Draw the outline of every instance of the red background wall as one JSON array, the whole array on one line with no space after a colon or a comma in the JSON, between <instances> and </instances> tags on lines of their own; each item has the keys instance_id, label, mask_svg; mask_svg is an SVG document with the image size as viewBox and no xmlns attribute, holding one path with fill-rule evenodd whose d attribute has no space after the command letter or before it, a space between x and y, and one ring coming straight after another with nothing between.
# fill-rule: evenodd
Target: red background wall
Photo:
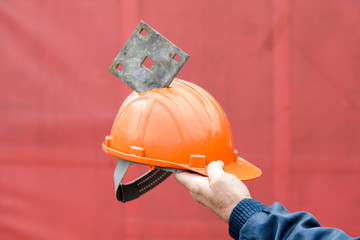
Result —
<instances>
[{"instance_id":1,"label":"red background wall","mask_svg":"<svg viewBox=\"0 0 360 240\"><path fill-rule=\"evenodd\" d=\"M0 190L0 239L228 239L227 225L212 213L192 200L186 189L177 184L172 178L138 200L123 205L114 199L112 176L116 160L101 151L101 142L109 132L117 111L130 89L112 75L107 69L141 18L189 54L190 58L178 76L202 86L214 95L225 109L233 129L235 145L241 156L263 169L263 177L247 183L253 197L267 204L280 200L292 211L304 210L313 213L324 226L337 227L354 236L359 235L360 191L360 2L355 0L271 0L246 1L242 0L214 1L196 0L173 1L163 0L93 0L83 1L5 0L0 3ZM134 168L133 175L141 171Z\"/></svg>"}]
</instances>

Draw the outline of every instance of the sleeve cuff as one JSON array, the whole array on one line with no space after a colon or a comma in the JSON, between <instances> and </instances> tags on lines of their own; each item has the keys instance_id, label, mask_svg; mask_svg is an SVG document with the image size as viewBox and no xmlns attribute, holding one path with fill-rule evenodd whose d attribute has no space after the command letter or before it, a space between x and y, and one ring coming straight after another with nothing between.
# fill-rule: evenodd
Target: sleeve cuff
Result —
<instances>
[{"instance_id":1,"label":"sleeve cuff","mask_svg":"<svg viewBox=\"0 0 360 240\"><path fill-rule=\"evenodd\" d=\"M258 201L254 199L248 198L250 199L245 199L240 202L233 210L230 216L229 223L229 233L231 237L235 239L239 239L240 230L247 220L255 214L261 212L264 208L265 210L266 206Z\"/></svg>"}]
</instances>

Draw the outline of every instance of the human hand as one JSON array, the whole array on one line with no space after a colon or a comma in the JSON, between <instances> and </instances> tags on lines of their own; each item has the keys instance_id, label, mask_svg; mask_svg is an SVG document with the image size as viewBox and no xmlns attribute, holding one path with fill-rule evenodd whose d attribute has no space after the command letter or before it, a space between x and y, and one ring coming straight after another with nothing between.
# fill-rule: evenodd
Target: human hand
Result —
<instances>
[{"instance_id":1,"label":"human hand","mask_svg":"<svg viewBox=\"0 0 360 240\"><path fill-rule=\"evenodd\" d=\"M176 173L175 178L178 182L188 188L193 199L211 210L227 222L229 222L230 215L232 211L239 202L247 198L251 198L248 190L245 184L233 175L223 171L224 163L221 161L214 161L209 164L207 168L208 178L195 173L186 172Z\"/></svg>"}]
</instances>

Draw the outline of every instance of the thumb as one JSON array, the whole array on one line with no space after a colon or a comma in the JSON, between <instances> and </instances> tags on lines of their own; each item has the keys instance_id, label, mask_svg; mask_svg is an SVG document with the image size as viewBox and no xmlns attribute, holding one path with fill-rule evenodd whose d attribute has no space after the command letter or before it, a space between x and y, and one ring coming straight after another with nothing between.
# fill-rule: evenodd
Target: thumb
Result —
<instances>
[{"instance_id":1,"label":"thumb","mask_svg":"<svg viewBox=\"0 0 360 240\"><path fill-rule=\"evenodd\" d=\"M210 163L207 167L207 172L209 179L210 183L222 178L225 172L224 171L224 164L222 161L218 160L219 161L214 161Z\"/></svg>"}]
</instances>

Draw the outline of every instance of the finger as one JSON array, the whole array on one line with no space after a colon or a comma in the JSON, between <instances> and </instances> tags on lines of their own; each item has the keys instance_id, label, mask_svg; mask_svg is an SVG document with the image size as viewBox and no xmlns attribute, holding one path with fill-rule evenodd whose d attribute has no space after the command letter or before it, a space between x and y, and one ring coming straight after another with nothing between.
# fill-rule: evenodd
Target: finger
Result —
<instances>
[{"instance_id":1,"label":"finger","mask_svg":"<svg viewBox=\"0 0 360 240\"><path fill-rule=\"evenodd\" d=\"M177 182L178 182L187 188L191 190L197 185L203 185L204 181L204 179L205 177L195 173L186 172L183 172L179 173L175 173L175 178ZM206 183L207 181L207 180L205 181Z\"/></svg>"},{"instance_id":2,"label":"finger","mask_svg":"<svg viewBox=\"0 0 360 240\"><path fill-rule=\"evenodd\" d=\"M207 167L207 171L209 178L210 183L215 181L223 177L224 173L224 164L223 162L219 160L220 161L214 161L210 163Z\"/></svg>"},{"instance_id":3,"label":"finger","mask_svg":"<svg viewBox=\"0 0 360 240\"><path fill-rule=\"evenodd\" d=\"M211 194L211 192L209 184L209 178L198 174L186 172L181 172L183 173L176 173L175 175L175 179L181 184L188 188L191 195L195 201L200 203L204 205L206 205L205 203L208 198Z\"/></svg>"}]
</instances>

